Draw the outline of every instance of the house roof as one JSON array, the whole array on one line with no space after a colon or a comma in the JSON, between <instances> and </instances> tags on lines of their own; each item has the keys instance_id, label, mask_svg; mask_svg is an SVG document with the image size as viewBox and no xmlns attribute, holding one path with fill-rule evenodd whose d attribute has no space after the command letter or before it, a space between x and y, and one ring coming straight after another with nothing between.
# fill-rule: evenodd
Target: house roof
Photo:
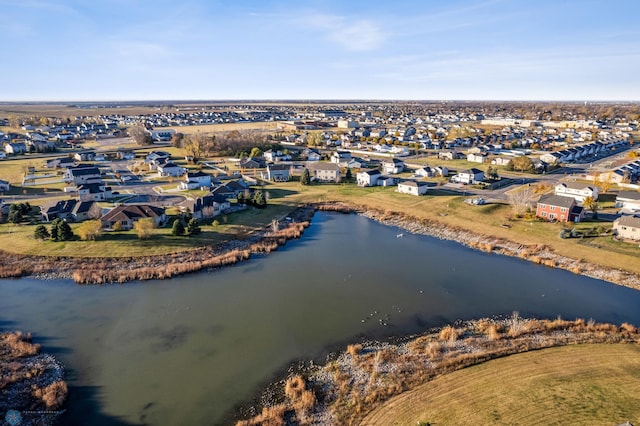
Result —
<instances>
[{"instance_id":1,"label":"house roof","mask_svg":"<svg viewBox=\"0 0 640 426\"><path fill-rule=\"evenodd\" d=\"M380 171L376 169L372 169L370 170L366 170L358 173L364 173L370 176L379 175L381 175Z\"/></svg>"},{"instance_id":2,"label":"house roof","mask_svg":"<svg viewBox=\"0 0 640 426\"><path fill-rule=\"evenodd\" d=\"M162 216L164 213L164 209L150 205L121 205L116 207L104 215L103 214L102 221L134 220L144 218L154 218Z\"/></svg>"},{"instance_id":3,"label":"house roof","mask_svg":"<svg viewBox=\"0 0 640 426\"><path fill-rule=\"evenodd\" d=\"M640 201L640 192L634 191L620 191L617 196L615 200L629 200Z\"/></svg>"},{"instance_id":4,"label":"house roof","mask_svg":"<svg viewBox=\"0 0 640 426\"><path fill-rule=\"evenodd\" d=\"M585 183L575 182L562 182L557 185L557 186L561 185L567 188L572 189L580 190L585 189L594 190L594 186Z\"/></svg>"},{"instance_id":5,"label":"house roof","mask_svg":"<svg viewBox=\"0 0 640 426\"><path fill-rule=\"evenodd\" d=\"M640 216L632 215L623 215L614 221L614 224L625 226L633 227L636 228L640 228Z\"/></svg>"},{"instance_id":6,"label":"house roof","mask_svg":"<svg viewBox=\"0 0 640 426\"><path fill-rule=\"evenodd\" d=\"M269 171L289 171L291 167L290 165L282 164L274 164L267 166L267 167Z\"/></svg>"},{"instance_id":7,"label":"house roof","mask_svg":"<svg viewBox=\"0 0 640 426\"><path fill-rule=\"evenodd\" d=\"M73 208L73 213L76 214L88 212L92 207L96 204L95 201L84 201L76 204L74 210Z\"/></svg>"},{"instance_id":8,"label":"house roof","mask_svg":"<svg viewBox=\"0 0 640 426\"><path fill-rule=\"evenodd\" d=\"M306 168L307 168L311 170L318 170L335 171L339 171L339 167L338 165L334 163L318 162L310 162L306 164Z\"/></svg>"},{"instance_id":9,"label":"house roof","mask_svg":"<svg viewBox=\"0 0 640 426\"><path fill-rule=\"evenodd\" d=\"M565 197L557 195L552 194L548 194L540 197L538 204L543 204L561 207L568 208L572 208L575 204L575 200L571 197Z\"/></svg>"}]
</instances>

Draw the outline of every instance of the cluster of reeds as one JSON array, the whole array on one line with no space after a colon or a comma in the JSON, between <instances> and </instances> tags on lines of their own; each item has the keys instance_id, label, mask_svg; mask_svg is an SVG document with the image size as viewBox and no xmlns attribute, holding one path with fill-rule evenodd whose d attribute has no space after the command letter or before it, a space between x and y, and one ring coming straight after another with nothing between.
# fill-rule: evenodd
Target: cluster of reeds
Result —
<instances>
[{"instance_id":1,"label":"cluster of reeds","mask_svg":"<svg viewBox=\"0 0 640 426\"><path fill-rule=\"evenodd\" d=\"M72 276L74 281L79 284L91 284L122 283L134 280L142 280L165 279L175 276L198 271L210 268L216 268L237 263L250 257L251 251L247 249L243 250L237 249L222 254L198 260L174 262L157 266L136 267L124 268L124 269L96 267L93 265L85 265L82 269L78 269L74 271Z\"/></svg>"},{"instance_id":2,"label":"cluster of reeds","mask_svg":"<svg viewBox=\"0 0 640 426\"><path fill-rule=\"evenodd\" d=\"M67 384L63 381L56 381L47 386L40 388L36 387L33 391L33 396L42 400L46 406L47 409L52 410L60 408L66 399L68 393Z\"/></svg>"},{"instance_id":3,"label":"cluster of reeds","mask_svg":"<svg viewBox=\"0 0 640 426\"><path fill-rule=\"evenodd\" d=\"M259 426L269 425L278 426L287 424L308 425L313 421L311 415L316 402L316 397L312 390L307 388L306 381L299 375L294 375L286 380L284 387L285 402L280 404L269 407L264 407L260 414L250 419L238 421L235 426ZM292 413L295 413L295 418L290 418Z\"/></svg>"},{"instance_id":4,"label":"cluster of reeds","mask_svg":"<svg viewBox=\"0 0 640 426\"><path fill-rule=\"evenodd\" d=\"M16 358L35 355L40 352L40 345L31 342L32 338L31 334L19 332L9 332L0 334L0 361L8 357L12 358Z\"/></svg>"}]
</instances>

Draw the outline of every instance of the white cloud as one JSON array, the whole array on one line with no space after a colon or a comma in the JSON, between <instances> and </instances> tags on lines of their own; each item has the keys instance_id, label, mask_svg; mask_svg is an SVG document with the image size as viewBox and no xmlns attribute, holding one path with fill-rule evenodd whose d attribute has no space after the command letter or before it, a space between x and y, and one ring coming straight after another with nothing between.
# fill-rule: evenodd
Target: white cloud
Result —
<instances>
[{"instance_id":1,"label":"white cloud","mask_svg":"<svg viewBox=\"0 0 640 426\"><path fill-rule=\"evenodd\" d=\"M309 13L298 22L323 32L325 38L350 51L368 51L373 50L381 46L387 38L387 34L373 21L365 19L352 20L343 16Z\"/></svg>"}]
</instances>

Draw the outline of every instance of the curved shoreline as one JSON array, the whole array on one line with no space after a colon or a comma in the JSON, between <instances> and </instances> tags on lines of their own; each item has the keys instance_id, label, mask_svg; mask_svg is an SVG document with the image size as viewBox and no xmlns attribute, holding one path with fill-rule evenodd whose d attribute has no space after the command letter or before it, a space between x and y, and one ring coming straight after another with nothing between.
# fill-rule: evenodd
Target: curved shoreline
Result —
<instances>
[{"instance_id":1,"label":"curved shoreline","mask_svg":"<svg viewBox=\"0 0 640 426\"><path fill-rule=\"evenodd\" d=\"M323 211L360 214L385 225L397 227L408 232L456 242L473 249L519 258L525 260L635 289L640 291L640 275L623 270L590 263L557 254L546 245L526 245L505 239L476 233L425 219L419 219L402 213L382 211L368 207L336 202L312 203L295 209L289 216L293 219L281 229L274 231L267 226L245 241L234 240L218 245L165 255L147 256L124 258L78 258L23 255L1 252L6 264L0 274L0 278L7 278L31 276L40 279L72 279L79 284L94 284L121 283L138 280L165 279L188 273L230 265L250 258L252 253L267 253L286 243L288 239L299 238L309 223L315 211Z\"/></svg>"}]
</instances>

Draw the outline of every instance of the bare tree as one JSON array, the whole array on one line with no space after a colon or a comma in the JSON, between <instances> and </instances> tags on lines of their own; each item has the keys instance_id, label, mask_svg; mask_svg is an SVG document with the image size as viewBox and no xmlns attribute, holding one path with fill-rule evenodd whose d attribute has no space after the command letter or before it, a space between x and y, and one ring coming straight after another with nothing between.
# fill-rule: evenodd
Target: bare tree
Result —
<instances>
[{"instance_id":1,"label":"bare tree","mask_svg":"<svg viewBox=\"0 0 640 426\"><path fill-rule=\"evenodd\" d=\"M534 195L533 191L529 186L520 190L512 192L508 194L508 199L511 205L516 216L521 215L527 211L533 205Z\"/></svg>"},{"instance_id":2,"label":"bare tree","mask_svg":"<svg viewBox=\"0 0 640 426\"><path fill-rule=\"evenodd\" d=\"M153 139L152 141L151 135L148 131L144 126L140 124L136 124L129 128L128 131L129 136L133 138L135 142L139 145L149 145L153 144Z\"/></svg>"}]
</instances>

